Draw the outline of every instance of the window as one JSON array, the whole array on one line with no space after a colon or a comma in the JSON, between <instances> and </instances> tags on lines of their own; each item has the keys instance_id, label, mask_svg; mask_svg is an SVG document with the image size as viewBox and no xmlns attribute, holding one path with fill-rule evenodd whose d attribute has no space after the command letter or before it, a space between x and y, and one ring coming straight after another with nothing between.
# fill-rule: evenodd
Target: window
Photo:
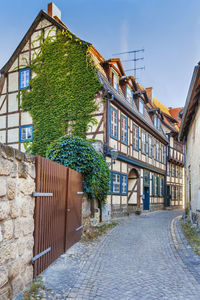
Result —
<instances>
[{"instance_id":1,"label":"window","mask_svg":"<svg viewBox=\"0 0 200 300\"><path fill-rule=\"evenodd\" d=\"M121 194L125 195L126 193L127 195L127 175L121 175Z\"/></svg>"},{"instance_id":2,"label":"window","mask_svg":"<svg viewBox=\"0 0 200 300\"><path fill-rule=\"evenodd\" d=\"M144 154L146 154L146 134L142 129L141 142L141 152Z\"/></svg>"},{"instance_id":3,"label":"window","mask_svg":"<svg viewBox=\"0 0 200 300\"><path fill-rule=\"evenodd\" d=\"M165 146L161 146L163 147L162 156L162 161L164 165L166 162L166 158L165 160L166 154L166 150Z\"/></svg>"},{"instance_id":4,"label":"window","mask_svg":"<svg viewBox=\"0 0 200 300\"><path fill-rule=\"evenodd\" d=\"M21 126L20 129L20 140L21 142L26 141L32 141L33 139L33 125L28 125L26 126Z\"/></svg>"},{"instance_id":5,"label":"window","mask_svg":"<svg viewBox=\"0 0 200 300\"><path fill-rule=\"evenodd\" d=\"M126 85L126 100L131 104L133 104L133 94L132 90L129 85Z\"/></svg>"},{"instance_id":6,"label":"window","mask_svg":"<svg viewBox=\"0 0 200 300\"><path fill-rule=\"evenodd\" d=\"M158 177L156 176L154 176L154 195L157 196L158 194Z\"/></svg>"},{"instance_id":7,"label":"window","mask_svg":"<svg viewBox=\"0 0 200 300\"><path fill-rule=\"evenodd\" d=\"M160 196L164 196L164 178L160 178Z\"/></svg>"},{"instance_id":8,"label":"window","mask_svg":"<svg viewBox=\"0 0 200 300\"><path fill-rule=\"evenodd\" d=\"M25 68L27 69L20 70L19 73L19 88L20 90L25 89L29 87L30 79L30 68Z\"/></svg>"},{"instance_id":9,"label":"window","mask_svg":"<svg viewBox=\"0 0 200 300\"><path fill-rule=\"evenodd\" d=\"M171 176L174 177L175 175L175 165L172 164L171 167Z\"/></svg>"},{"instance_id":10,"label":"window","mask_svg":"<svg viewBox=\"0 0 200 300\"><path fill-rule=\"evenodd\" d=\"M113 194L120 194L120 174L112 173L112 190Z\"/></svg>"},{"instance_id":11,"label":"window","mask_svg":"<svg viewBox=\"0 0 200 300\"><path fill-rule=\"evenodd\" d=\"M139 127L138 127L135 125L133 125L133 149L139 151Z\"/></svg>"},{"instance_id":12,"label":"window","mask_svg":"<svg viewBox=\"0 0 200 300\"><path fill-rule=\"evenodd\" d=\"M144 114L144 103L140 98L139 100L139 111L143 116Z\"/></svg>"},{"instance_id":13,"label":"window","mask_svg":"<svg viewBox=\"0 0 200 300\"><path fill-rule=\"evenodd\" d=\"M121 142L125 144L129 143L128 142L128 120L125 116L121 115Z\"/></svg>"},{"instance_id":14,"label":"window","mask_svg":"<svg viewBox=\"0 0 200 300\"><path fill-rule=\"evenodd\" d=\"M149 153L149 157L151 157L152 158L154 154L153 153L153 139L150 135L148 139L149 141L148 140L149 144L149 146L148 144L149 148L148 153Z\"/></svg>"},{"instance_id":15,"label":"window","mask_svg":"<svg viewBox=\"0 0 200 300\"><path fill-rule=\"evenodd\" d=\"M161 127L161 125L160 120L157 115L154 115L154 125L159 131Z\"/></svg>"},{"instance_id":16,"label":"window","mask_svg":"<svg viewBox=\"0 0 200 300\"><path fill-rule=\"evenodd\" d=\"M115 139L118 139L118 113L115 109L111 107L110 114L110 136Z\"/></svg>"},{"instance_id":17,"label":"window","mask_svg":"<svg viewBox=\"0 0 200 300\"><path fill-rule=\"evenodd\" d=\"M112 84L114 88L118 91L119 89L119 77L117 73L113 70L112 71Z\"/></svg>"},{"instance_id":18,"label":"window","mask_svg":"<svg viewBox=\"0 0 200 300\"><path fill-rule=\"evenodd\" d=\"M112 172L112 177L111 175L112 181L112 193L114 194L123 195L127 195L127 187L128 177L127 175L114 172Z\"/></svg>"},{"instance_id":19,"label":"window","mask_svg":"<svg viewBox=\"0 0 200 300\"><path fill-rule=\"evenodd\" d=\"M167 167L167 174L169 177L170 173L170 166L168 162Z\"/></svg>"},{"instance_id":20,"label":"window","mask_svg":"<svg viewBox=\"0 0 200 300\"><path fill-rule=\"evenodd\" d=\"M155 159L158 161L160 161L160 146L159 142L156 142L156 152Z\"/></svg>"}]
</instances>

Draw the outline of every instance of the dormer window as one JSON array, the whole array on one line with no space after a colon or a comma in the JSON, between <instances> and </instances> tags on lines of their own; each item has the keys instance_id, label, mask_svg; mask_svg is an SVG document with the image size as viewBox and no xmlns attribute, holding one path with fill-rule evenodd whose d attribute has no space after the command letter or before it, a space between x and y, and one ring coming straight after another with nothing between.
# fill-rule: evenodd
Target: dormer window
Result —
<instances>
[{"instance_id":1,"label":"dormer window","mask_svg":"<svg viewBox=\"0 0 200 300\"><path fill-rule=\"evenodd\" d=\"M111 81L112 79L112 85L118 92L119 88L119 77L117 73L117 71L116 73L113 69L111 75L112 73Z\"/></svg>"},{"instance_id":2,"label":"dormer window","mask_svg":"<svg viewBox=\"0 0 200 300\"><path fill-rule=\"evenodd\" d=\"M144 103L140 98L139 100L139 111L143 116L144 114Z\"/></svg>"},{"instance_id":3,"label":"dormer window","mask_svg":"<svg viewBox=\"0 0 200 300\"><path fill-rule=\"evenodd\" d=\"M154 115L154 125L159 131L161 129L161 125L160 120L157 115Z\"/></svg>"},{"instance_id":4,"label":"dormer window","mask_svg":"<svg viewBox=\"0 0 200 300\"><path fill-rule=\"evenodd\" d=\"M128 85L126 85L126 99L132 106L133 102L133 92L130 86Z\"/></svg>"}]
</instances>

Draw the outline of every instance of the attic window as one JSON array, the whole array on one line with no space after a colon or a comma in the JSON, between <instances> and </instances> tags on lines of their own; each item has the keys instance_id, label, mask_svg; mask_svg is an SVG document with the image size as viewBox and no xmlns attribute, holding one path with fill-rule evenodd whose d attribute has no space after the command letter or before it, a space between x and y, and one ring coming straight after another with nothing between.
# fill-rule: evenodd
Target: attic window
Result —
<instances>
[{"instance_id":1,"label":"attic window","mask_svg":"<svg viewBox=\"0 0 200 300\"><path fill-rule=\"evenodd\" d=\"M112 78L112 85L118 92L119 88L119 77L117 73L116 73L113 69L111 74L112 74L111 80Z\"/></svg>"},{"instance_id":2,"label":"attic window","mask_svg":"<svg viewBox=\"0 0 200 300\"><path fill-rule=\"evenodd\" d=\"M126 100L131 104L133 104L133 94L132 90L129 85L126 85Z\"/></svg>"},{"instance_id":3,"label":"attic window","mask_svg":"<svg viewBox=\"0 0 200 300\"><path fill-rule=\"evenodd\" d=\"M140 98L139 100L139 111L143 116L144 114L144 103Z\"/></svg>"},{"instance_id":4,"label":"attic window","mask_svg":"<svg viewBox=\"0 0 200 300\"><path fill-rule=\"evenodd\" d=\"M161 129L161 125L160 120L157 115L154 115L154 125L159 131Z\"/></svg>"}]
</instances>

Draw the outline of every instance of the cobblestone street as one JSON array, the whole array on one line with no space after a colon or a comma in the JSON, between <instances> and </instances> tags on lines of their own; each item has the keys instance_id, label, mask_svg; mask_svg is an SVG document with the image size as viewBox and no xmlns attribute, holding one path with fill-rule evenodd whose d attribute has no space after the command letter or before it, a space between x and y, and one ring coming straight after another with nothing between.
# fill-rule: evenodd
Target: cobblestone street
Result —
<instances>
[{"instance_id":1,"label":"cobblestone street","mask_svg":"<svg viewBox=\"0 0 200 300\"><path fill-rule=\"evenodd\" d=\"M177 250L177 243L181 244L181 241L173 241L171 234L174 235L174 230L171 226L171 221L181 212L173 211L166 211L127 217L124 220L96 243L79 243L74 246L44 273L44 281L47 287L53 290L46 297L46 299L136 299L185 299L190 300L200 299L200 285L179 254Z\"/></svg>"}]
</instances>

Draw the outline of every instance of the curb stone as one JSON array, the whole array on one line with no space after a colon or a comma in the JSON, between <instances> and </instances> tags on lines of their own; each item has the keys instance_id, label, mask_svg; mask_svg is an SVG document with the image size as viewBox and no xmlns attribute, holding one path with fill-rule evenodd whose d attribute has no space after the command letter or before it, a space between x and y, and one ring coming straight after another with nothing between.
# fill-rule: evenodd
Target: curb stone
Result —
<instances>
[{"instance_id":1,"label":"curb stone","mask_svg":"<svg viewBox=\"0 0 200 300\"><path fill-rule=\"evenodd\" d=\"M182 231L180 222L181 218L181 216L176 216L172 221L170 226L173 243L175 249L180 257L187 268L192 274L198 283L200 283L200 256L199 256L195 253L185 237Z\"/></svg>"}]
</instances>

